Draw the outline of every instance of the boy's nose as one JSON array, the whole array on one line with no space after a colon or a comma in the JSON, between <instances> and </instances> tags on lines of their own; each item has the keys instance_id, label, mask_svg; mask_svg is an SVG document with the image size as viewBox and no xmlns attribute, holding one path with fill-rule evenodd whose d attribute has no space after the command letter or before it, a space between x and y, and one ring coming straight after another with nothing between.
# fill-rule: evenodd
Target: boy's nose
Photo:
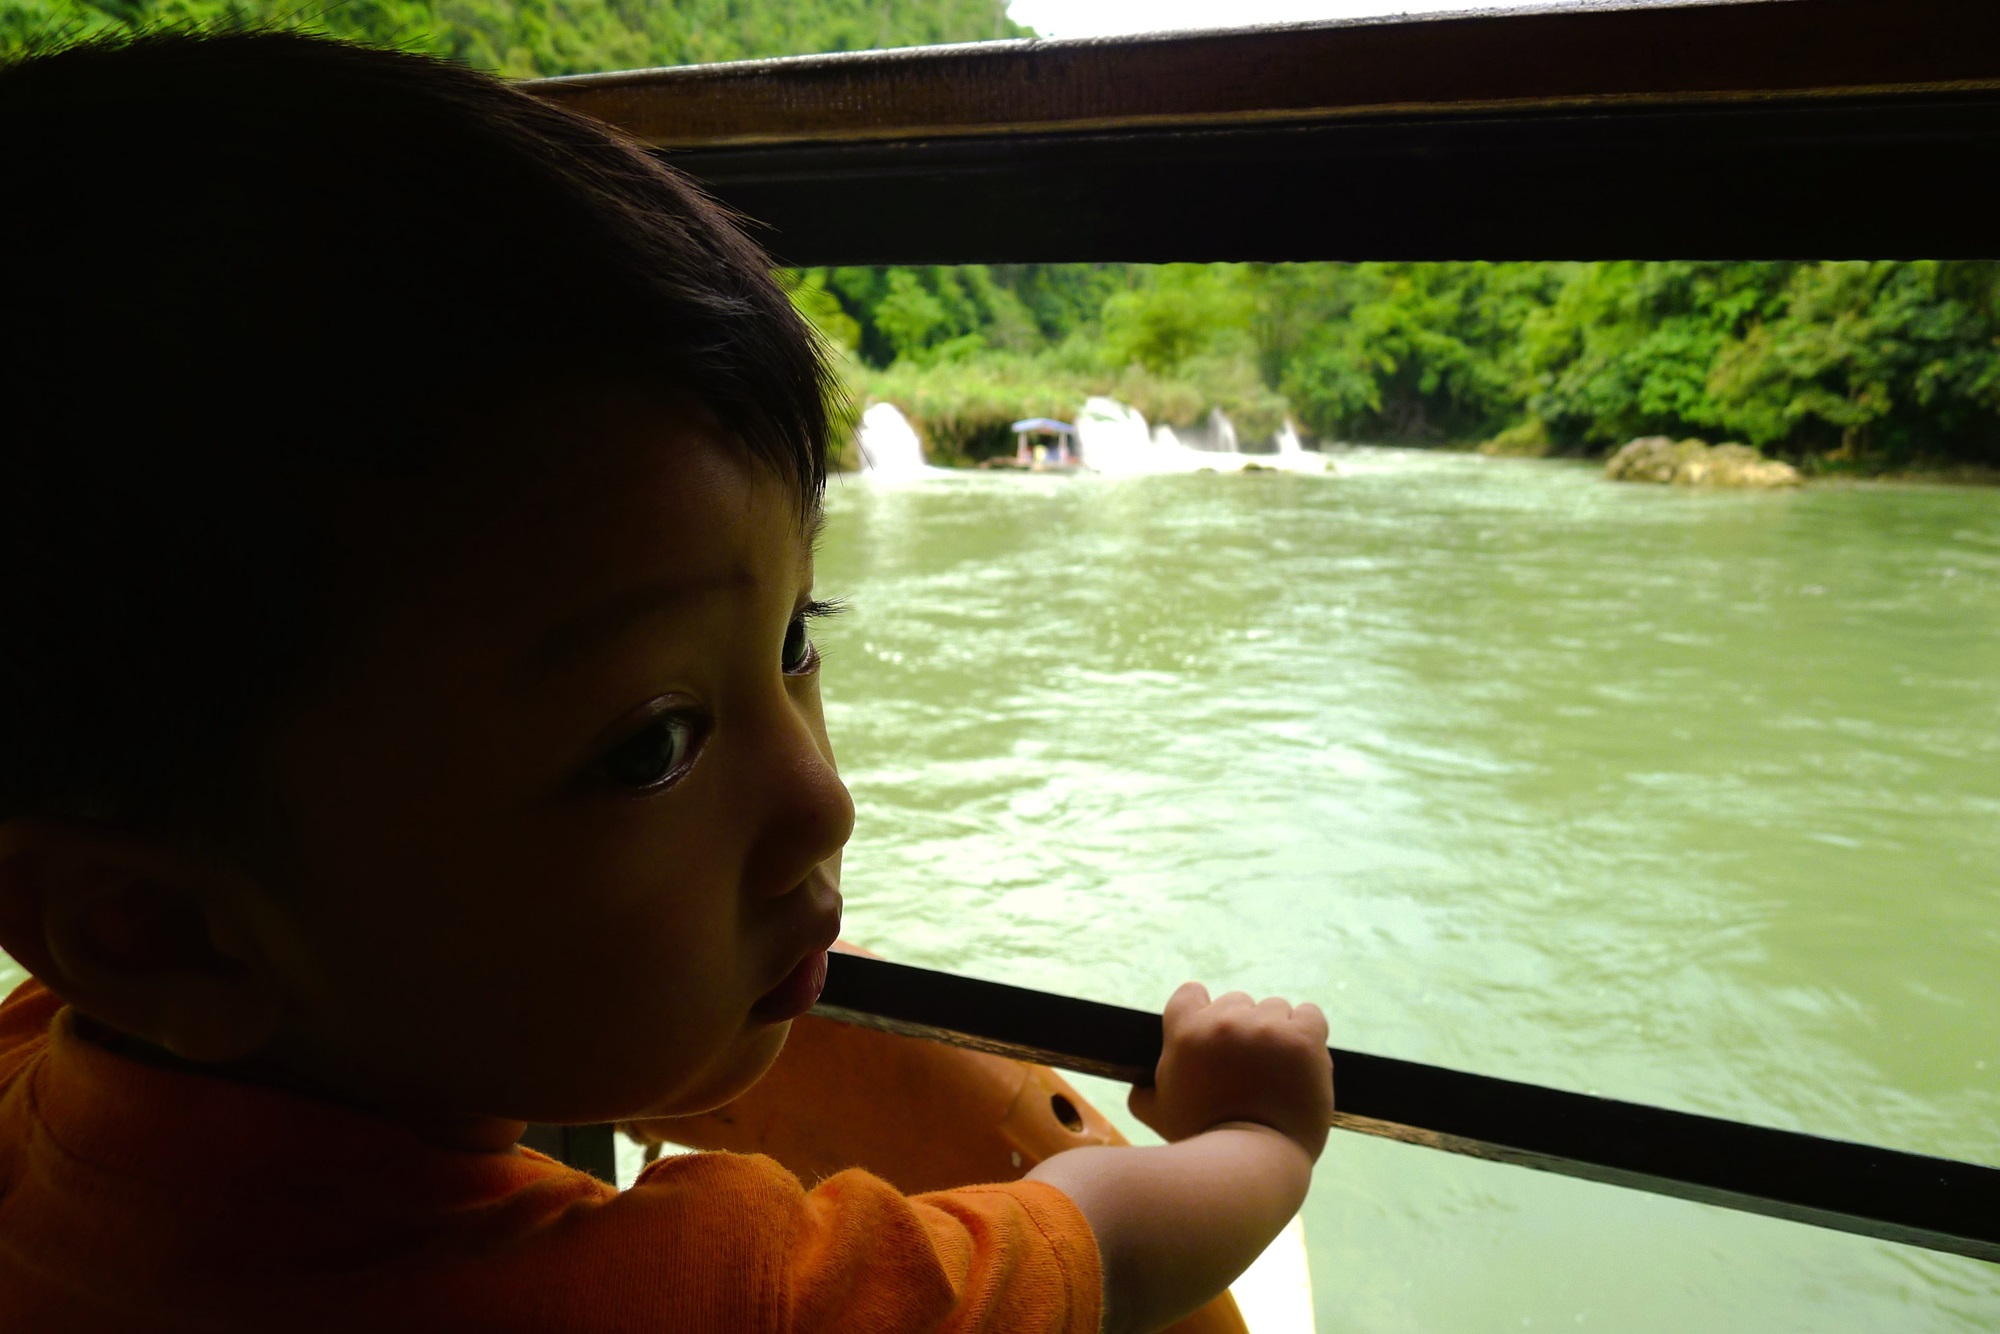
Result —
<instances>
[{"instance_id":1,"label":"boy's nose","mask_svg":"<svg viewBox=\"0 0 2000 1334\"><path fill-rule=\"evenodd\" d=\"M774 760L768 771L766 837L778 849L785 868L765 882L775 894L789 891L816 866L837 854L852 834L856 814L852 797L838 773L826 744L805 718L795 718L793 725L783 728Z\"/></svg>"},{"instance_id":2,"label":"boy's nose","mask_svg":"<svg viewBox=\"0 0 2000 1334\"><path fill-rule=\"evenodd\" d=\"M855 820L855 809L851 794L828 755L814 747L811 760L802 763L798 778L798 814L801 844L812 851L815 865L833 856L841 850L852 834Z\"/></svg>"}]
</instances>

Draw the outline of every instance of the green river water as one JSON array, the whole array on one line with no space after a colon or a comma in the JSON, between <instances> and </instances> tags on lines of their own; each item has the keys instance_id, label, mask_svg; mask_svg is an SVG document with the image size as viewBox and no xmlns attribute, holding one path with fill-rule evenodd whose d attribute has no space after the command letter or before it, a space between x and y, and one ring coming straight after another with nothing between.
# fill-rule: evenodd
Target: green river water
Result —
<instances>
[{"instance_id":1,"label":"green river water","mask_svg":"<svg viewBox=\"0 0 2000 1334\"><path fill-rule=\"evenodd\" d=\"M956 474L893 487L837 479L818 585L853 606L822 633L830 727L860 812L845 871L849 937L899 959L1153 1008L1183 979L1321 1002L1341 1046L2000 1166L2000 490L1832 486L1766 495L1612 485L1587 466L1386 450L1339 454L1337 476L1203 474L1125 478ZM1320 1331L1964 1331L2000 1329L2000 1267L1337 1133L1305 1214ZM1129 1127L1117 1089L1084 1079L1085 1091Z\"/></svg>"},{"instance_id":2,"label":"green river water","mask_svg":"<svg viewBox=\"0 0 2000 1334\"><path fill-rule=\"evenodd\" d=\"M818 583L853 609L822 633L829 725L860 811L844 874L850 936L893 957L1129 1005L1157 1007L1183 978L1322 1003L1338 1046L2000 1165L2000 490L1841 486L1745 495L1611 484L1588 466L1369 449L1338 456L1339 475L937 476L895 488L836 481ZM2000 1267L1339 1133L1323 1157L1305 1220L1320 1331L1960 1331L2000 1329ZM1081 1080L1099 1105L1123 1117L1117 1090Z\"/></svg>"}]
</instances>

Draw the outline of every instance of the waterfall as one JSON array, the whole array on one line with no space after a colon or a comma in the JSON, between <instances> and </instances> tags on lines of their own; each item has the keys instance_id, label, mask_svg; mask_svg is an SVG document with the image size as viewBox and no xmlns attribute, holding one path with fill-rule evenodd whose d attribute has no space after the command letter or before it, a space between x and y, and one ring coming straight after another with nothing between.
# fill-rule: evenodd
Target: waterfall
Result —
<instances>
[{"instance_id":1,"label":"waterfall","mask_svg":"<svg viewBox=\"0 0 2000 1334\"><path fill-rule=\"evenodd\" d=\"M1288 416L1274 438L1276 453L1262 460L1263 465L1287 472L1320 473L1333 474L1335 470L1330 460L1320 453L1305 451L1294 423Z\"/></svg>"},{"instance_id":2,"label":"waterfall","mask_svg":"<svg viewBox=\"0 0 2000 1334\"><path fill-rule=\"evenodd\" d=\"M862 415L856 435L863 473L884 480L897 480L917 477L925 472L925 464L920 439L902 412L893 403L881 402L869 407Z\"/></svg>"},{"instance_id":3,"label":"waterfall","mask_svg":"<svg viewBox=\"0 0 2000 1334\"><path fill-rule=\"evenodd\" d=\"M1079 457L1083 465L1099 473L1125 475L1156 471L1149 465L1155 450L1145 419L1137 410L1108 397L1095 396L1088 399L1075 419Z\"/></svg>"},{"instance_id":4,"label":"waterfall","mask_svg":"<svg viewBox=\"0 0 2000 1334\"><path fill-rule=\"evenodd\" d=\"M1154 436L1155 442L1168 441L1179 447L1210 454L1236 454L1240 452L1239 437L1234 424L1219 407L1211 410L1200 423L1176 432L1166 427L1155 428ZM1229 466L1214 460L1208 460L1208 466L1221 467Z\"/></svg>"},{"instance_id":5,"label":"waterfall","mask_svg":"<svg viewBox=\"0 0 2000 1334\"><path fill-rule=\"evenodd\" d=\"M1220 407L1211 409L1207 422L1210 449L1216 452L1232 454L1240 452L1238 436L1235 426Z\"/></svg>"},{"instance_id":6,"label":"waterfall","mask_svg":"<svg viewBox=\"0 0 2000 1334\"><path fill-rule=\"evenodd\" d=\"M1130 475L1208 470L1231 471L1240 469L1245 461L1242 455L1188 447L1173 429L1165 426L1149 431L1144 416L1135 409L1108 397L1091 397L1076 416L1080 459L1086 467L1103 474ZM1234 444L1233 426L1228 439Z\"/></svg>"}]
</instances>

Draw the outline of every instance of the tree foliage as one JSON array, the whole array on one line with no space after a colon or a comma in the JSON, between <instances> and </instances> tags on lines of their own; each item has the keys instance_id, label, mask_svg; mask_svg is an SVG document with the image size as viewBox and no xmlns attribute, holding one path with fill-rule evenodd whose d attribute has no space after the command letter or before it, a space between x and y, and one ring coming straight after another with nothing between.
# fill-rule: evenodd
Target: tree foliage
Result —
<instances>
[{"instance_id":1,"label":"tree foliage","mask_svg":"<svg viewBox=\"0 0 2000 1334\"><path fill-rule=\"evenodd\" d=\"M962 377L979 358L1030 356L1103 389L1130 371L1144 374L1156 400L1197 414L1214 405L1267 422L1289 413L1314 434L1350 439L1467 444L1500 436L1510 447L1592 454L1644 434L1739 439L1800 460L1890 468L1921 460L2000 463L2000 263L1902 261L1709 263L1678 262L1063 266L837 271L833 288L846 314L863 330L859 357L868 367L956 365ZM1198 409L1166 383L1195 386Z\"/></svg>"},{"instance_id":2,"label":"tree foliage","mask_svg":"<svg viewBox=\"0 0 2000 1334\"><path fill-rule=\"evenodd\" d=\"M439 55L509 77L530 77L1029 35L1005 17L1005 0L820 0L798 5L780 0L0 0L0 47L15 48L34 41L173 25L207 28L246 23L272 24Z\"/></svg>"}]
</instances>

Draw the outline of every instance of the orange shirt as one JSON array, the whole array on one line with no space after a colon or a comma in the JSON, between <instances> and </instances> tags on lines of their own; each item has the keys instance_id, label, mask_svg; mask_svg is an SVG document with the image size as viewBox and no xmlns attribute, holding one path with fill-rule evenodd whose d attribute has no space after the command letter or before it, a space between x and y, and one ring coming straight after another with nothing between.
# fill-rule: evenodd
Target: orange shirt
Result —
<instances>
[{"instance_id":1,"label":"orange shirt","mask_svg":"<svg viewBox=\"0 0 2000 1334\"><path fill-rule=\"evenodd\" d=\"M78 1038L67 1010L32 980L0 1005L0 1331L12 1334L179 1331L558 1331L562 1334L952 1330L1096 1332L1101 1298L1098 1254L1086 1221L1062 1192L1032 1181L908 1197L860 1170L840 1173L810 1191L766 1156L705 1153L661 1159L624 1193L530 1151L479 1154L429 1146L396 1124L287 1093L153 1067Z\"/></svg>"}]
</instances>

